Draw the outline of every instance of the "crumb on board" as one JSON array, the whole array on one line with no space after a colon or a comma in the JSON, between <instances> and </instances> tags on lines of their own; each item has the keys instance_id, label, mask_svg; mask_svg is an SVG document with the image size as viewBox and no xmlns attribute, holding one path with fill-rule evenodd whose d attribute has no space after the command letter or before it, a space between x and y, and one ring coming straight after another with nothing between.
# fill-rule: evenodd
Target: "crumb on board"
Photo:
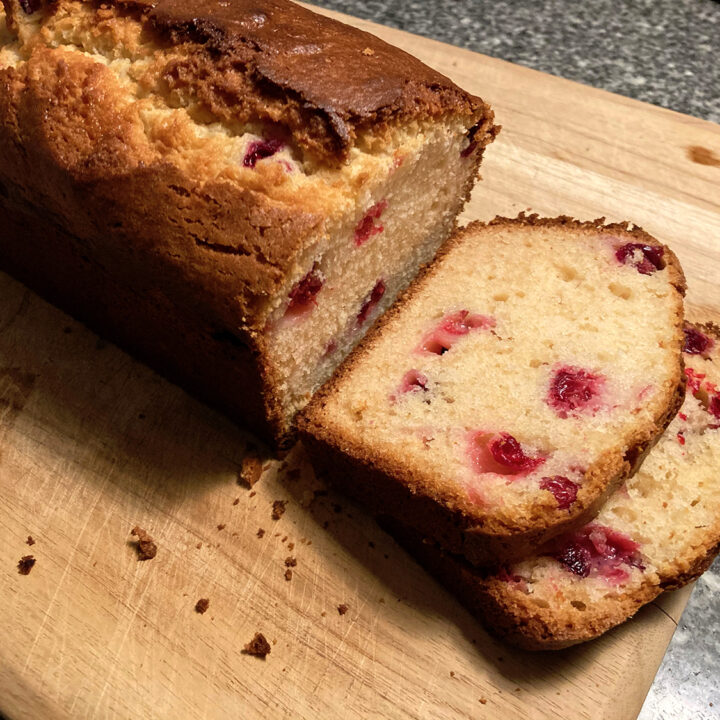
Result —
<instances>
[{"instance_id":1,"label":"crumb on board","mask_svg":"<svg viewBox=\"0 0 720 720\"><path fill-rule=\"evenodd\" d=\"M483 697L482 696L479 700L480 703L484 705L487 703L487 699Z\"/></svg>"},{"instance_id":2,"label":"crumb on board","mask_svg":"<svg viewBox=\"0 0 720 720\"><path fill-rule=\"evenodd\" d=\"M226 526L226 524L222 523L217 525L217 530L220 531L224 530Z\"/></svg>"},{"instance_id":3,"label":"crumb on board","mask_svg":"<svg viewBox=\"0 0 720 720\"><path fill-rule=\"evenodd\" d=\"M255 492L254 490L249 493L249 497L253 498L256 494L256 490Z\"/></svg>"},{"instance_id":4,"label":"crumb on board","mask_svg":"<svg viewBox=\"0 0 720 720\"><path fill-rule=\"evenodd\" d=\"M209 598L200 598L196 603L194 608L196 613L200 614L204 614L207 610L209 606Z\"/></svg>"},{"instance_id":5,"label":"crumb on board","mask_svg":"<svg viewBox=\"0 0 720 720\"><path fill-rule=\"evenodd\" d=\"M286 567L296 567L297 565L297 559L291 556L289 556L284 560Z\"/></svg>"},{"instance_id":6,"label":"crumb on board","mask_svg":"<svg viewBox=\"0 0 720 720\"><path fill-rule=\"evenodd\" d=\"M243 653L254 656L259 657L264 659L271 651L271 647L264 635L258 632L257 631L251 641L246 644L243 649Z\"/></svg>"},{"instance_id":7,"label":"crumb on board","mask_svg":"<svg viewBox=\"0 0 720 720\"><path fill-rule=\"evenodd\" d=\"M339 605L338 604L337 609L339 614L342 615L346 614L349 608L348 604L343 603Z\"/></svg>"},{"instance_id":8,"label":"crumb on board","mask_svg":"<svg viewBox=\"0 0 720 720\"><path fill-rule=\"evenodd\" d=\"M455 677L455 673L454 671L450 671L450 677Z\"/></svg>"},{"instance_id":9,"label":"crumb on board","mask_svg":"<svg viewBox=\"0 0 720 720\"><path fill-rule=\"evenodd\" d=\"M265 530L263 528L259 528L257 531L256 535L258 538L262 538L265 534Z\"/></svg>"},{"instance_id":10,"label":"crumb on board","mask_svg":"<svg viewBox=\"0 0 720 720\"><path fill-rule=\"evenodd\" d=\"M291 551L293 550L295 546L294 542L290 542L289 544L288 542L288 550Z\"/></svg>"},{"instance_id":11,"label":"crumb on board","mask_svg":"<svg viewBox=\"0 0 720 720\"><path fill-rule=\"evenodd\" d=\"M285 579L286 581L290 581L292 580L293 572L290 568L287 568L284 574Z\"/></svg>"},{"instance_id":12,"label":"crumb on board","mask_svg":"<svg viewBox=\"0 0 720 720\"><path fill-rule=\"evenodd\" d=\"M326 615L326 611L322 611L321 613L321 617L325 617Z\"/></svg>"},{"instance_id":13,"label":"crumb on board","mask_svg":"<svg viewBox=\"0 0 720 720\"><path fill-rule=\"evenodd\" d=\"M29 535L27 538L26 543L27 545L31 546L35 544L35 541L33 537Z\"/></svg>"},{"instance_id":14,"label":"crumb on board","mask_svg":"<svg viewBox=\"0 0 720 720\"><path fill-rule=\"evenodd\" d=\"M202 548L202 542L198 542L196 545L197 550Z\"/></svg>"},{"instance_id":15,"label":"crumb on board","mask_svg":"<svg viewBox=\"0 0 720 720\"><path fill-rule=\"evenodd\" d=\"M157 550L157 546L152 537L142 528L136 526L131 530L131 534L139 539L137 540L136 547L139 561L142 561L152 559L156 556Z\"/></svg>"},{"instance_id":16,"label":"crumb on board","mask_svg":"<svg viewBox=\"0 0 720 720\"><path fill-rule=\"evenodd\" d=\"M375 53L373 49L368 47L367 47L362 50L362 54L365 56L373 56Z\"/></svg>"},{"instance_id":17,"label":"crumb on board","mask_svg":"<svg viewBox=\"0 0 720 720\"><path fill-rule=\"evenodd\" d=\"M249 450L248 454L243 458L241 468L238 474L238 484L243 485L251 489L258 481L261 477L263 470L261 458L253 450Z\"/></svg>"},{"instance_id":18,"label":"crumb on board","mask_svg":"<svg viewBox=\"0 0 720 720\"><path fill-rule=\"evenodd\" d=\"M272 507L272 512L271 516L273 520L279 520L286 511L286 507L287 501L279 500L274 500Z\"/></svg>"},{"instance_id":19,"label":"crumb on board","mask_svg":"<svg viewBox=\"0 0 720 720\"><path fill-rule=\"evenodd\" d=\"M18 569L18 573L22 575L28 575L35 564L37 560L31 555L26 555L21 558L17 565Z\"/></svg>"},{"instance_id":20,"label":"crumb on board","mask_svg":"<svg viewBox=\"0 0 720 720\"><path fill-rule=\"evenodd\" d=\"M240 500L240 498L238 497L236 498L235 498L232 504L234 505L232 506L237 506L239 504Z\"/></svg>"}]
</instances>

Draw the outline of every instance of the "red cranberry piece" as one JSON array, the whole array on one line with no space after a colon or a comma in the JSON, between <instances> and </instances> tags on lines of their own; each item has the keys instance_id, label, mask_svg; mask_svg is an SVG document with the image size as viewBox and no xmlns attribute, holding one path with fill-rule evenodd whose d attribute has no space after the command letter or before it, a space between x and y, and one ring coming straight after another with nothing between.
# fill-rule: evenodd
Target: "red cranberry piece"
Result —
<instances>
[{"instance_id":1,"label":"red cranberry piece","mask_svg":"<svg viewBox=\"0 0 720 720\"><path fill-rule=\"evenodd\" d=\"M424 352L441 355L448 351L457 340L474 329L489 329L495 326L495 320L490 317L478 314L472 314L465 310L461 310L443 318L436 328L425 336L417 350Z\"/></svg>"},{"instance_id":2,"label":"red cranberry piece","mask_svg":"<svg viewBox=\"0 0 720 720\"><path fill-rule=\"evenodd\" d=\"M243 166L251 168L255 168L257 162L273 155L279 151L285 145L280 139L271 139L266 140L252 141L249 145L243 160Z\"/></svg>"},{"instance_id":3,"label":"red cranberry piece","mask_svg":"<svg viewBox=\"0 0 720 720\"><path fill-rule=\"evenodd\" d=\"M720 395L716 394L709 398L708 407L708 412L715 417L720 418Z\"/></svg>"},{"instance_id":4,"label":"red cranberry piece","mask_svg":"<svg viewBox=\"0 0 720 720\"><path fill-rule=\"evenodd\" d=\"M570 571L582 577L587 577L590 573L597 574L612 582L621 582L627 579L629 573L620 566L625 565L643 570L645 569L639 553L639 544L624 534L608 527L591 524L577 532L554 542L554 550L550 554L554 557Z\"/></svg>"},{"instance_id":5,"label":"red cranberry piece","mask_svg":"<svg viewBox=\"0 0 720 720\"><path fill-rule=\"evenodd\" d=\"M370 294L366 299L357 315L357 326L361 325L365 322L385 293L386 288L383 280L379 280L373 288Z\"/></svg>"},{"instance_id":6,"label":"red cranberry piece","mask_svg":"<svg viewBox=\"0 0 720 720\"><path fill-rule=\"evenodd\" d=\"M592 557L591 551L583 544L570 542L555 555L556 559L571 572L581 577L586 577L590 574Z\"/></svg>"},{"instance_id":7,"label":"red cranberry piece","mask_svg":"<svg viewBox=\"0 0 720 720\"><path fill-rule=\"evenodd\" d=\"M567 418L570 413L587 409L593 398L598 397L605 379L600 375L595 374L578 367L565 366L557 370L551 381L546 401L555 411L560 418Z\"/></svg>"},{"instance_id":8,"label":"red cranberry piece","mask_svg":"<svg viewBox=\"0 0 720 720\"><path fill-rule=\"evenodd\" d=\"M314 268L295 285L289 294L290 301L285 312L285 317L297 317L306 313L312 309L312 306L317 304L316 297L324 284L324 278L315 266Z\"/></svg>"},{"instance_id":9,"label":"red cranberry piece","mask_svg":"<svg viewBox=\"0 0 720 720\"><path fill-rule=\"evenodd\" d=\"M684 331L685 341L683 351L688 354L704 354L710 351L714 344L713 339L691 326L685 326Z\"/></svg>"},{"instance_id":10,"label":"red cranberry piece","mask_svg":"<svg viewBox=\"0 0 720 720\"><path fill-rule=\"evenodd\" d=\"M470 442L470 457L476 470L481 473L492 473L507 476L518 476L525 475L537 468L546 460L542 457L532 457L526 454L521 445L513 436L507 433L501 433L493 435L480 431L472 436Z\"/></svg>"},{"instance_id":11,"label":"red cranberry piece","mask_svg":"<svg viewBox=\"0 0 720 720\"><path fill-rule=\"evenodd\" d=\"M382 224L375 224L389 204L386 200L382 200L372 206L358 223L355 230L355 244L359 247L369 240L373 236L383 232L384 228Z\"/></svg>"},{"instance_id":12,"label":"red cranberry piece","mask_svg":"<svg viewBox=\"0 0 720 720\"><path fill-rule=\"evenodd\" d=\"M426 375L415 369L410 369L402 378L399 388L399 392L402 393L419 390L427 390L428 379Z\"/></svg>"},{"instance_id":13,"label":"red cranberry piece","mask_svg":"<svg viewBox=\"0 0 720 720\"><path fill-rule=\"evenodd\" d=\"M620 263L630 265L636 268L639 273L649 275L665 267L665 263L663 259L664 249L662 246L656 246L646 245L639 243L629 243L616 249L615 256Z\"/></svg>"},{"instance_id":14,"label":"red cranberry piece","mask_svg":"<svg viewBox=\"0 0 720 720\"><path fill-rule=\"evenodd\" d=\"M576 500L579 485L563 476L554 476L552 477L543 477L540 483L540 488L550 491L554 496L557 502L558 509L568 509Z\"/></svg>"},{"instance_id":15,"label":"red cranberry piece","mask_svg":"<svg viewBox=\"0 0 720 720\"><path fill-rule=\"evenodd\" d=\"M687 386L692 393L696 393L700 390L702 383L706 376L704 373L696 372L692 367L685 367L685 373L687 381Z\"/></svg>"}]
</instances>

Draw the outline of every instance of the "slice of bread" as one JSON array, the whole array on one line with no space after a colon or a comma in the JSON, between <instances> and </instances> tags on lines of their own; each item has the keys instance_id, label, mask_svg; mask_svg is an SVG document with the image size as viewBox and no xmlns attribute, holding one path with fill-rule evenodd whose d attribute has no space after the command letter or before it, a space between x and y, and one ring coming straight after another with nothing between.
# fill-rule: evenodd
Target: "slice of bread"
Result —
<instances>
[{"instance_id":1,"label":"slice of bread","mask_svg":"<svg viewBox=\"0 0 720 720\"><path fill-rule=\"evenodd\" d=\"M492 632L525 649L556 649L592 639L626 620L664 590L680 587L699 576L711 563L720 548L720 334L720 328L712 325L695 326L686 328L686 368L688 392L683 407L637 473L611 496L595 520L579 531L555 539L540 553L485 576L460 559L446 554L407 529L395 526L388 529L475 612Z\"/></svg>"},{"instance_id":2,"label":"slice of bread","mask_svg":"<svg viewBox=\"0 0 720 720\"><path fill-rule=\"evenodd\" d=\"M479 566L523 556L554 535L586 523L618 485L631 474L675 414L682 398L683 377L681 356L684 277L673 253L641 230L626 225L577 222L565 217L547 220L522 215L514 220L500 218L488 224L474 223L448 241L436 262L418 279L310 405L299 425L317 468L377 512L390 515Z\"/></svg>"}]
</instances>

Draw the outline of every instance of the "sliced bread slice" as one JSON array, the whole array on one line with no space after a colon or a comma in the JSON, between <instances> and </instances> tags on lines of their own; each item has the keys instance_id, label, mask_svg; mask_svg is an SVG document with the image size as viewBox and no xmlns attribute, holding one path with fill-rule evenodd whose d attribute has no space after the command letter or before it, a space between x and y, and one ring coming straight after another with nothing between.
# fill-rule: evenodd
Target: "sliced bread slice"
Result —
<instances>
[{"instance_id":1,"label":"sliced bread slice","mask_svg":"<svg viewBox=\"0 0 720 720\"><path fill-rule=\"evenodd\" d=\"M720 328L710 325L686 327L685 356L688 392L682 408L654 449L648 455L639 471L611 496L595 520L578 531L552 540L540 553L485 576L458 557L447 555L418 535L396 525L387 528L434 574L475 612L493 633L525 649L558 649L594 638L623 622L666 589L678 588L699 576L709 566L720 548Z\"/></svg>"},{"instance_id":2,"label":"sliced bread slice","mask_svg":"<svg viewBox=\"0 0 720 720\"><path fill-rule=\"evenodd\" d=\"M548 220L523 216L513 220L500 218L488 224L474 223L451 238L435 261L385 316L363 344L316 397L300 422L301 433L318 470L375 511L390 515L479 566L523 556L554 535L578 527L594 516L612 491L631 474L675 414L682 398L683 274L673 253L640 229L618 224L582 223L564 217Z\"/></svg>"}]
</instances>

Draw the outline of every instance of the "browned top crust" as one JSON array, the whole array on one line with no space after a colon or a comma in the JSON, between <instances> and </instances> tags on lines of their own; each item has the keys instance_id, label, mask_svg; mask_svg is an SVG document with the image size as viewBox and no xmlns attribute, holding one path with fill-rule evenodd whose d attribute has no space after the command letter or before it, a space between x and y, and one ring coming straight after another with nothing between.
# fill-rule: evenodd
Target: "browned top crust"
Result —
<instances>
[{"instance_id":1,"label":"browned top crust","mask_svg":"<svg viewBox=\"0 0 720 720\"><path fill-rule=\"evenodd\" d=\"M100 11L103 20L132 16L144 26L145 37L151 37L168 56L162 74L163 90L193 97L218 120L245 123L251 121L269 122L285 128L308 155L323 163L332 164L346 160L359 135L372 128L373 134L381 133L386 125L409 118L424 119L453 115L465 116L476 129L482 128L480 144L485 145L495 135L491 110L482 100L463 91L451 81L412 56L370 34L318 14L286 0L112 0L102 3L90 0L83 3ZM67 4L63 0L35 0L33 10L43 6L53 14ZM19 10L19 0L4 0L11 27Z\"/></svg>"},{"instance_id":2,"label":"browned top crust","mask_svg":"<svg viewBox=\"0 0 720 720\"><path fill-rule=\"evenodd\" d=\"M372 124L403 116L438 116L450 112L479 117L488 110L481 100L464 92L448 79L410 55L367 33L315 13L287 0L193 0L115 0L111 5L141 10L157 31L170 37L174 45L191 41L203 47L221 75L231 68L252 86L253 91L264 97L284 95L287 105L282 122L305 136L303 144L314 149L318 154L346 156L357 134ZM309 134L304 127L308 108L317 114L322 122L313 124ZM233 96L235 88L225 87Z\"/></svg>"}]
</instances>

